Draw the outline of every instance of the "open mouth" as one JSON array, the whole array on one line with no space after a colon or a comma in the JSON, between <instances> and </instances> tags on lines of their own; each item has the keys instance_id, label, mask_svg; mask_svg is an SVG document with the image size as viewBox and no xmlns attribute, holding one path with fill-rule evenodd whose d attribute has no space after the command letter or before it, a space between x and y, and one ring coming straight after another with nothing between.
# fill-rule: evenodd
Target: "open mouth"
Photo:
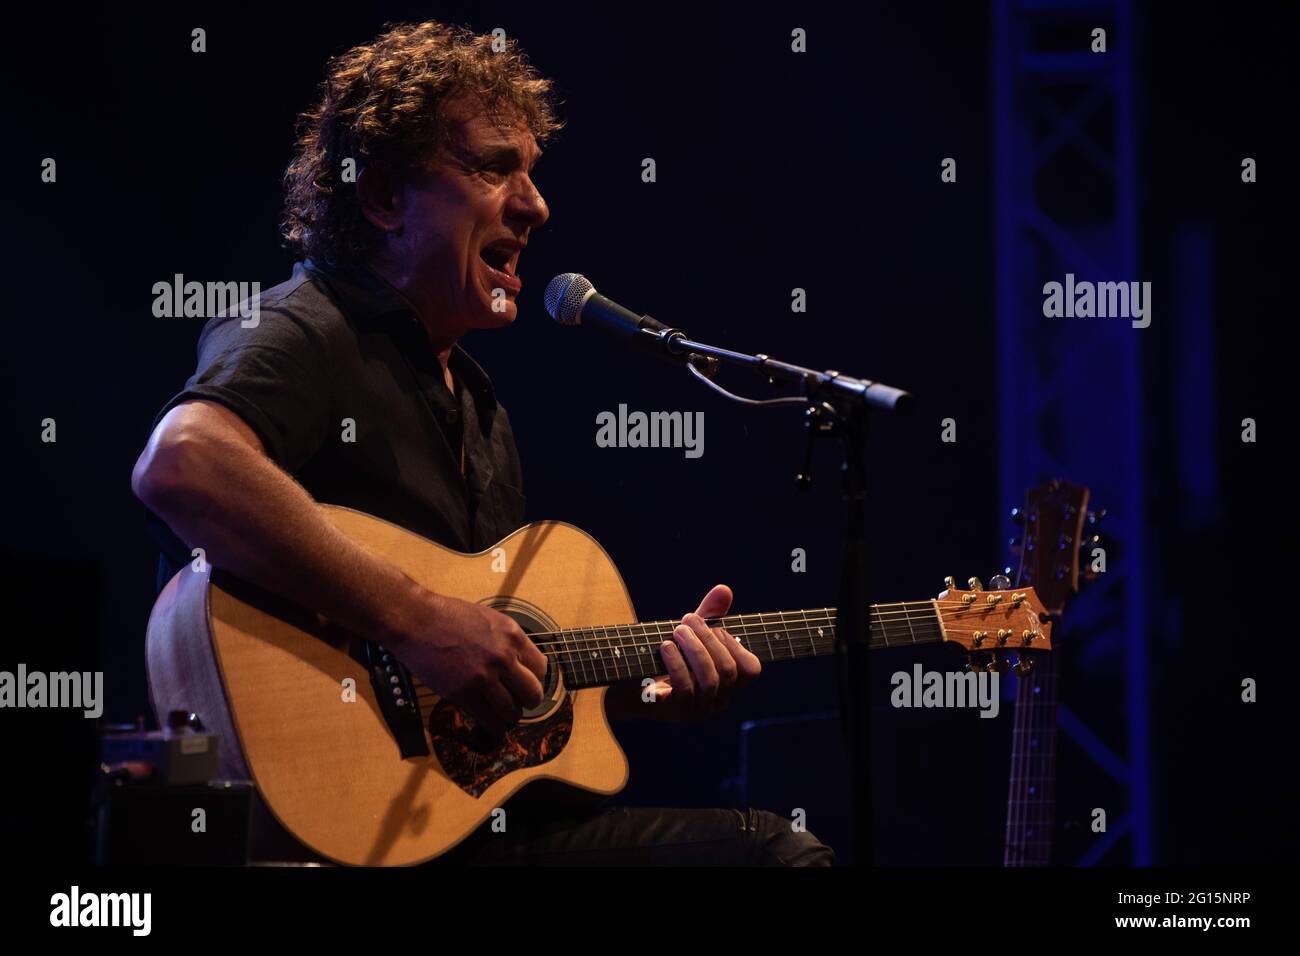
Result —
<instances>
[{"instance_id":1,"label":"open mouth","mask_svg":"<svg viewBox=\"0 0 1300 956\"><path fill-rule=\"evenodd\" d=\"M518 259L522 246L517 243L504 241L491 244L481 249L479 255L488 268L489 277L496 287L500 287L506 291L517 293L521 288L521 282L516 274Z\"/></svg>"}]
</instances>

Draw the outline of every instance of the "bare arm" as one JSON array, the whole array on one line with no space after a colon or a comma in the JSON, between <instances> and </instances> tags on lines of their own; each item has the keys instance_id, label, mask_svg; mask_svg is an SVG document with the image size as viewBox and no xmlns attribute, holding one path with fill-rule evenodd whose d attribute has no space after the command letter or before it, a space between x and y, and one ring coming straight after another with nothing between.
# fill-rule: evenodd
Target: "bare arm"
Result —
<instances>
[{"instance_id":1,"label":"bare arm","mask_svg":"<svg viewBox=\"0 0 1300 956\"><path fill-rule=\"evenodd\" d=\"M160 421L135 467L131 483L136 495L190 547L203 547L209 563L320 613L359 634L384 643L425 683L464 707L494 731L516 718L520 707L540 702L545 659L512 619L480 606L432 593L391 564L354 543L326 519L306 490L267 457L256 435L241 418L219 404L193 400L175 407Z\"/></svg>"},{"instance_id":2,"label":"bare arm","mask_svg":"<svg viewBox=\"0 0 1300 956\"><path fill-rule=\"evenodd\" d=\"M415 582L395 567L361 549L327 521L306 491L266 456L259 439L241 418L219 404L193 400L170 411L154 431L132 474L133 491L190 547L203 547L210 563L321 613L374 640L390 639L411 630L407 616L418 612L424 598Z\"/></svg>"}]
</instances>

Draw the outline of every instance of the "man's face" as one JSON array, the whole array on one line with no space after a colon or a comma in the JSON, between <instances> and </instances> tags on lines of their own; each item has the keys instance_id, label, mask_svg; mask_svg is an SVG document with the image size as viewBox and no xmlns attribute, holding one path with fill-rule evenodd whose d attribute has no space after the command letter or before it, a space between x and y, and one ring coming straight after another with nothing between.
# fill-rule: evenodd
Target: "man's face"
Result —
<instances>
[{"instance_id":1,"label":"man's face","mask_svg":"<svg viewBox=\"0 0 1300 956\"><path fill-rule=\"evenodd\" d=\"M517 265L531 229L542 225L549 216L548 207L531 180L531 172L541 152L523 121L514 126L498 127L475 99L463 97L449 105L450 138L436 159L431 172L405 185L401 234L390 236L390 251L398 257L406 294L447 333L454 336L473 329L502 327L514 321L517 314L516 298L521 288Z\"/></svg>"}]
</instances>

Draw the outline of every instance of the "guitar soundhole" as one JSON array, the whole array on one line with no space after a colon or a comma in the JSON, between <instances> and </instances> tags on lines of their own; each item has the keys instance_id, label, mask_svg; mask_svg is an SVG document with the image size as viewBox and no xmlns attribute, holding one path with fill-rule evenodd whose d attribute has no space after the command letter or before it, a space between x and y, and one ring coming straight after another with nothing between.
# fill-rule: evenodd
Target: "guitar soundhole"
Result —
<instances>
[{"instance_id":1,"label":"guitar soundhole","mask_svg":"<svg viewBox=\"0 0 1300 956\"><path fill-rule=\"evenodd\" d=\"M543 617L539 609L524 604L513 598L487 602L494 609L514 619L526 633L530 635L558 630L554 623ZM543 698L540 704L533 708L524 711L522 720L526 722L541 719L556 709L563 691L560 678L560 668L548 666L543 682Z\"/></svg>"},{"instance_id":2,"label":"guitar soundhole","mask_svg":"<svg viewBox=\"0 0 1300 956\"><path fill-rule=\"evenodd\" d=\"M428 722L433 750L447 776L475 798L508 773L547 762L559 754L571 736L573 723L572 700L561 681L559 668L550 667L543 682L544 698L540 705L525 712L521 721L500 739L491 739L455 706L441 699L434 706ZM492 605L498 610L514 618L528 634L556 630L554 626L533 609L522 607L512 601Z\"/></svg>"}]
</instances>

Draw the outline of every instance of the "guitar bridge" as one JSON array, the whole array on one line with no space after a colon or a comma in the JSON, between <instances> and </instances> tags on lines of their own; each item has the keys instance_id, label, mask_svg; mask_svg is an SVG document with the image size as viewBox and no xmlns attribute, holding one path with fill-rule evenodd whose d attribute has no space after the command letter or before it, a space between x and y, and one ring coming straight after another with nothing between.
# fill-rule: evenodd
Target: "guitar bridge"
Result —
<instances>
[{"instance_id":1,"label":"guitar bridge","mask_svg":"<svg viewBox=\"0 0 1300 956\"><path fill-rule=\"evenodd\" d=\"M429 756L430 751L424 731L423 720L410 673L395 658L380 645L366 641L364 647L372 685L382 714L397 742L401 757Z\"/></svg>"}]
</instances>

